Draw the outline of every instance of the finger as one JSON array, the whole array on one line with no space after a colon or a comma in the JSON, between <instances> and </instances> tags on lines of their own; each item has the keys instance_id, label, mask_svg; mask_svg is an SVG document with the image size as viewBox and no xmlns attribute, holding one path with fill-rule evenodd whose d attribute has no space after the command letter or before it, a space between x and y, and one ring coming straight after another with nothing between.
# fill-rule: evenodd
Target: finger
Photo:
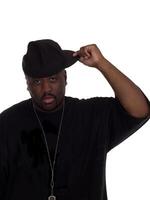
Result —
<instances>
[{"instance_id":1,"label":"finger","mask_svg":"<svg viewBox=\"0 0 150 200\"><path fill-rule=\"evenodd\" d=\"M81 49L82 55L86 58L92 57L91 56L91 51L90 46L86 46Z\"/></svg>"},{"instance_id":2,"label":"finger","mask_svg":"<svg viewBox=\"0 0 150 200\"><path fill-rule=\"evenodd\" d=\"M77 51L73 53L73 57L79 56L79 51Z\"/></svg>"},{"instance_id":3,"label":"finger","mask_svg":"<svg viewBox=\"0 0 150 200\"><path fill-rule=\"evenodd\" d=\"M73 53L73 56L76 57L77 56L86 58L86 59L90 57L91 55L90 49L90 45L86 46L84 46L80 48L81 49Z\"/></svg>"},{"instance_id":4,"label":"finger","mask_svg":"<svg viewBox=\"0 0 150 200\"><path fill-rule=\"evenodd\" d=\"M82 51L81 49L73 53L73 56L75 57L79 56L77 57L83 57L84 54L83 49Z\"/></svg>"}]
</instances>

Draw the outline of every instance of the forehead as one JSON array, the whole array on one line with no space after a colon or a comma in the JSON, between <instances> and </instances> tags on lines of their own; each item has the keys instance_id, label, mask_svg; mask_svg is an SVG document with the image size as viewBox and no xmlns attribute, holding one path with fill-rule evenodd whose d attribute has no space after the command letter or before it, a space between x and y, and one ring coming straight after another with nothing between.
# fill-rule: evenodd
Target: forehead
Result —
<instances>
[{"instance_id":1,"label":"forehead","mask_svg":"<svg viewBox=\"0 0 150 200\"><path fill-rule=\"evenodd\" d=\"M25 75L27 76L25 76L27 80L41 79L39 80L45 79L56 76L59 77L63 76L65 74L65 70L63 70L55 74L49 76L43 77L32 77Z\"/></svg>"}]
</instances>

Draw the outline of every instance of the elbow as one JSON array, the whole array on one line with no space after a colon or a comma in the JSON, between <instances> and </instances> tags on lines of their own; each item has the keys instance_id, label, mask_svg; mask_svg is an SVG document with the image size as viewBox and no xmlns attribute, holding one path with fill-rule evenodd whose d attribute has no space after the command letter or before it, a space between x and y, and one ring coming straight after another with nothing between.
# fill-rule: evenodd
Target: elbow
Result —
<instances>
[{"instance_id":1,"label":"elbow","mask_svg":"<svg viewBox=\"0 0 150 200\"><path fill-rule=\"evenodd\" d=\"M140 107L134 111L130 112L130 114L134 117L139 118L143 118L150 117L150 106L148 102L146 105Z\"/></svg>"}]
</instances>

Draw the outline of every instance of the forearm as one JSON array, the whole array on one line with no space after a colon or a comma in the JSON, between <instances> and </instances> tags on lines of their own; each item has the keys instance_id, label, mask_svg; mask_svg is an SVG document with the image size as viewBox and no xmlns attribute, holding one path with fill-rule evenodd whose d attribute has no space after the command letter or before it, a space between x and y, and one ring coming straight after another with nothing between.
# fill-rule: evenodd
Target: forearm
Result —
<instances>
[{"instance_id":1,"label":"forearm","mask_svg":"<svg viewBox=\"0 0 150 200\"><path fill-rule=\"evenodd\" d=\"M126 76L121 72L107 60L104 57L101 52L95 44L91 44L80 48L80 50L74 53L73 56L78 56L80 57L79 61L88 66L97 68L105 77L111 86L114 91L115 95L119 100L120 102L127 112L136 117L145 117L149 115L150 115L150 107L148 103L146 98L140 89Z\"/></svg>"},{"instance_id":2,"label":"forearm","mask_svg":"<svg viewBox=\"0 0 150 200\"><path fill-rule=\"evenodd\" d=\"M97 65L97 69L102 73L111 86L114 91L115 95L119 100L122 105L128 113L129 113L133 116L138 117L144 117L150 114L150 108L146 99L141 90L126 76L114 66L107 60L104 58L103 57L103 61Z\"/></svg>"}]
</instances>

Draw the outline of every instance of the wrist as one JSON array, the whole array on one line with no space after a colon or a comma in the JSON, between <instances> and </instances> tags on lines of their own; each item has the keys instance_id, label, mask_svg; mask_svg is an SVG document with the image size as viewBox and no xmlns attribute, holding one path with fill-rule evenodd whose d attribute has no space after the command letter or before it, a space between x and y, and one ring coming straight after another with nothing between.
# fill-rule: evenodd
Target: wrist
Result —
<instances>
[{"instance_id":1,"label":"wrist","mask_svg":"<svg viewBox=\"0 0 150 200\"><path fill-rule=\"evenodd\" d=\"M109 61L104 57L102 58L97 62L96 67L99 71L101 71L105 70L106 66L107 68L109 64Z\"/></svg>"}]
</instances>

